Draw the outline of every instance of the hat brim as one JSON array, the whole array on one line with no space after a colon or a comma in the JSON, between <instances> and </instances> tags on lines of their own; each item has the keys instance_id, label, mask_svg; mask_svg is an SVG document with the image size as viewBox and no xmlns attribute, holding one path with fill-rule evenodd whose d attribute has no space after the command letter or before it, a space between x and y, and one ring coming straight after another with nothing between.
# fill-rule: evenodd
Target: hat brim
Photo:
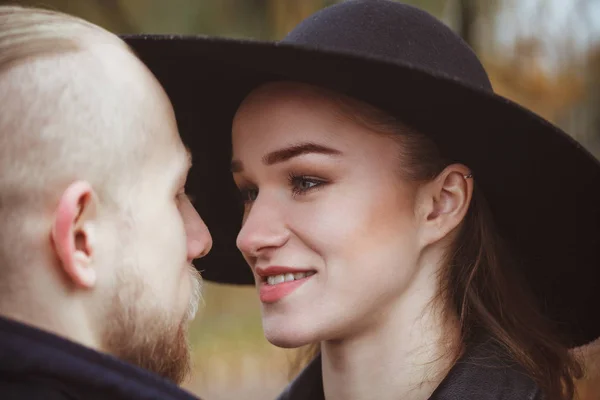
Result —
<instances>
[{"instance_id":1,"label":"hat brim","mask_svg":"<svg viewBox=\"0 0 600 400\"><path fill-rule=\"evenodd\" d=\"M146 35L127 35L123 37L161 82L173 103L183 141L191 148L195 162L189 177L189 191L198 198L197 207L213 237L214 244L210 254L196 263L206 280L235 284L254 284L253 276L236 246L236 237L240 228L242 211L229 168L231 153L230 123L239 103L252 87L269 80L292 80L326 87L370 103L400 117L405 122L433 138L445 156L469 166L493 213L497 227L521 261L525 275L549 317L558 323L574 346L589 342L600 336L600 321L589 308L599 301L600 280L600 163L573 138L535 114L507 99L483 89L469 86L453 78L405 64L353 54L283 43L196 36Z\"/></svg>"}]
</instances>

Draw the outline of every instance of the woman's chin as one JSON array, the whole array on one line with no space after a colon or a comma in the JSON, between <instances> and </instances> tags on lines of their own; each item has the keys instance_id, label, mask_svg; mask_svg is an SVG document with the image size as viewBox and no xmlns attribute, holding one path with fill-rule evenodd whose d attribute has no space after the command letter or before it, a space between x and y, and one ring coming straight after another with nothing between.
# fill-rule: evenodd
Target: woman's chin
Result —
<instances>
[{"instance_id":1,"label":"woman's chin","mask_svg":"<svg viewBox=\"0 0 600 400\"><path fill-rule=\"evenodd\" d=\"M275 346L282 348L297 348L317 342L316 336L312 334L308 334L307 332L301 332L300 329L294 329L287 325L284 329L274 329L268 328L264 331L266 339Z\"/></svg>"},{"instance_id":2,"label":"woman's chin","mask_svg":"<svg viewBox=\"0 0 600 400\"><path fill-rule=\"evenodd\" d=\"M292 349L302 347L314 342L309 341L300 341L295 339L282 337L267 337L268 341L275 346L281 348Z\"/></svg>"}]
</instances>

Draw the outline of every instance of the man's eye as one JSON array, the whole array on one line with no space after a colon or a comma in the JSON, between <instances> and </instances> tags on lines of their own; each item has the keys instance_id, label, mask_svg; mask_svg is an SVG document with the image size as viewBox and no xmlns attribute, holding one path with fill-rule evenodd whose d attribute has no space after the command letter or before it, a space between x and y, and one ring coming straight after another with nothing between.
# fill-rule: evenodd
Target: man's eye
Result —
<instances>
[{"instance_id":1,"label":"man's eye","mask_svg":"<svg viewBox=\"0 0 600 400\"><path fill-rule=\"evenodd\" d=\"M176 199L179 203L180 202L187 200L192 204L194 204L194 202L195 198L185 192L181 192L176 195Z\"/></svg>"}]
</instances>

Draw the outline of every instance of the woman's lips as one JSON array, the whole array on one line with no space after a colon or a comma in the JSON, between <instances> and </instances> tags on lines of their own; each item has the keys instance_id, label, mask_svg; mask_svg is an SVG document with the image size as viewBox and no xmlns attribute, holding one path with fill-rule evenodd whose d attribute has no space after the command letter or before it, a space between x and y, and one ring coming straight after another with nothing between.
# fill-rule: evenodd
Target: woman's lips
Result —
<instances>
[{"instance_id":1,"label":"woman's lips","mask_svg":"<svg viewBox=\"0 0 600 400\"><path fill-rule=\"evenodd\" d=\"M300 286L311 278L317 271L311 270L275 266L263 268L257 268L256 271L261 278L259 285L259 290L260 300L264 303L275 303L291 293Z\"/></svg>"}]
</instances>

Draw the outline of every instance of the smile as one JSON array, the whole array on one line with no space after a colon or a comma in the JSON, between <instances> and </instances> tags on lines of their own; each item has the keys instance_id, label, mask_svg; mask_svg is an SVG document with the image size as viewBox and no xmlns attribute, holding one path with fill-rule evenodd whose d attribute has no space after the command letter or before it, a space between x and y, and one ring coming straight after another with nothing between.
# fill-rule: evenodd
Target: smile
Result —
<instances>
[{"instance_id":1,"label":"smile","mask_svg":"<svg viewBox=\"0 0 600 400\"><path fill-rule=\"evenodd\" d=\"M290 294L300 286L309 280L312 276L316 274L316 271L305 271L296 270L286 267L269 267L265 269L256 269L260 279L258 283L259 294L261 302L268 304L277 302Z\"/></svg>"},{"instance_id":2,"label":"smile","mask_svg":"<svg viewBox=\"0 0 600 400\"><path fill-rule=\"evenodd\" d=\"M282 283L289 282L296 280L300 280L312 275L316 272L312 271L308 272L304 272L288 273L268 276L266 279L267 285L277 285Z\"/></svg>"}]
</instances>

